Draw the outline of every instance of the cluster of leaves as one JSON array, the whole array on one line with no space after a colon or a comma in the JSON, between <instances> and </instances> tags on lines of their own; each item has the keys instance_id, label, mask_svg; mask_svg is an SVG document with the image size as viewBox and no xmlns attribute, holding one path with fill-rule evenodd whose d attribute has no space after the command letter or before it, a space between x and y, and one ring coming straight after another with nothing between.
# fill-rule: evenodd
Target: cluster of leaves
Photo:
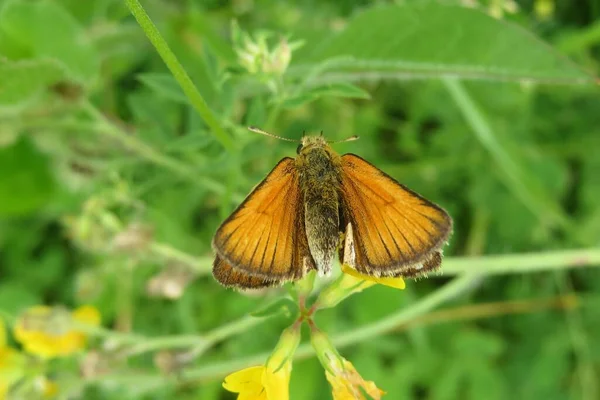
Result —
<instances>
[{"instance_id":1,"label":"cluster of leaves","mask_svg":"<svg viewBox=\"0 0 600 400\"><path fill-rule=\"evenodd\" d=\"M208 332L265 304L279 293L250 297L223 290L210 277L210 239L217 225L281 157L295 154L293 146L245 131L250 124L290 138L321 130L332 140L359 134L361 140L336 146L337 151L357 153L424 196L446 207L455 220L455 233L446 255L496 254L598 246L600 236L598 91L591 76L599 71L600 9L594 0L578 2L524 1L514 15L497 0L482 1L473 9L449 2L415 2L374 6L361 1L225 2L147 0L142 3L212 111L214 123L200 117L125 5L121 0L2 0L0 12L0 311L13 316L34 304L95 304L110 328L147 337ZM361 373L397 398L568 398L595 398L600 392L598 385L600 320L593 313L599 300L588 294L600 289L600 276L596 270L487 278L469 299L455 300L459 308L475 303L551 297L573 290L583 293L580 307L568 311L546 310L531 314L472 321L458 309L439 324L367 340L345 352ZM410 304L442 284L443 278L409 283L403 294L378 286L319 316L319 325L329 332L342 332L359 325L367 325ZM143 397L150 389L164 398L221 398L220 375L202 376L202 385L173 385L131 375L131 382L121 378L118 391L99 384L98 398ZM202 364L269 351L287 321L273 319L224 343L203 355ZM318 399L328 391L316 359L294 363L292 399ZM127 371L148 370L150 355L129 358Z\"/></svg>"}]
</instances>

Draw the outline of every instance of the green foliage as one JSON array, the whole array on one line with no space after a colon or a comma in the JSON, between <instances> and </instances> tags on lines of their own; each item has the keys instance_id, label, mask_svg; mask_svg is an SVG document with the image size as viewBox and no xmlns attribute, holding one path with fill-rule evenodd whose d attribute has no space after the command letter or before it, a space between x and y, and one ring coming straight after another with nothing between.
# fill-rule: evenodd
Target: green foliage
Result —
<instances>
[{"instance_id":1,"label":"green foliage","mask_svg":"<svg viewBox=\"0 0 600 400\"><path fill-rule=\"evenodd\" d=\"M26 138L22 138L17 142L0 150L0 170L12 172L3 174L0 180L0 190L5 194L0 201L0 216L4 217L18 215L26 215L36 212L51 200L54 187L54 180L46 158Z\"/></svg>"},{"instance_id":2,"label":"green foliage","mask_svg":"<svg viewBox=\"0 0 600 400\"><path fill-rule=\"evenodd\" d=\"M252 296L221 288L210 276L211 238L217 226L283 156L294 156L295 146L248 132L246 126L253 125L290 139L322 130L330 141L360 135L359 141L334 145L340 153L352 152L364 157L412 189L446 208L455 219L455 231L445 257L466 256L455 270L482 273L477 256L562 250L588 248L585 258L549 263L555 271L529 273L526 262L506 265L512 275L482 277L468 295L453 296L441 316L414 312L412 320L353 343L354 329L373 326L439 292L448 278L409 281L404 292L375 286L316 316L319 327L342 342L340 350L366 379L375 381L391 398L474 399L514 398L593 399L600 397L600 324L595 312L600 281L597 268L556 272L573 264L596 264L600 232L600 133L597 84L600 7L594 2L522 1L518 13L506 12L512 2L489 0L469 9L454 2L408 1L382 6L360 1L228 2L142 0L154 26L141 19L142 30L127 8L135 1L0 0L0 314L9 320L33 304L93 304L100 309L106 331L97 333L92 345L108 340L119 345L116 353L104 354L105 377L94 370L88 383L80 380L74 360L54 364L61 393L77 393L88 399L226 399L218 382L233 369L262 363L298 307L280 289ZM291 382L291 399L321 399L330 391L318 362L301 345ZM576 307L563 298L572 291L580 297ZM157 361L160 350L168 352L172 365ZM532 302L557 296L561 298L538 308ZM484 313L476 314L471 308L490 302ZM542 3L555 6L553 14L546 13ZM178 354L195 355L181 362Z\"/></svg>"},{"instance_id":3,"label":"green foliage","mask_svg":"<svg viewBox=\"0 0 600 400\"><path fill-rule=\"evenodd\" d=\"M591 82L592 78L578 67L543 44L535 36L515 25L507 24L489 17L480 11L451 4L442 4L434 2L408 2L403 4L381 7L374 7L352 19L341 33L333 35L315 46L299 62L299 68L343 56L339 63L331 68L327 73L343 75L345 80L355 75L359 79L361 74L387 78L407 76L413 78L446 73L454 76L492 80L500 79L507 80L521 79L525 80L566 82L573 81ZM332 79L325 74L324 79Z\"/></svg>"},{"instance_id":4,"label":"green foliage","mask_svg":"<svg viewBox=\"0 0 600 400\"><path fill-rule=\"evenodd\" d=\"M50 0L35 2L28 2L7 0L3 6L0 16L0 23L3 32L22 53L35 59L58 59L68 70L69 78L90 83L95 78L99 68L98 56L91 42L86 38L83 26L59 4ZM13 56L9 52L6 56Z\"/></svg>"}]
</instances>

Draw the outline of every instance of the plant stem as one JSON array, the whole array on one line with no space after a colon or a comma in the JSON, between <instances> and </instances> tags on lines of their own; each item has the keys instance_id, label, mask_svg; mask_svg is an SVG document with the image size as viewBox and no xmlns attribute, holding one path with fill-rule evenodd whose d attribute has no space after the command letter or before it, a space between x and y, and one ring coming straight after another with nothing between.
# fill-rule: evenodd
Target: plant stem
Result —
<instances>
[{"instance_id":1,"label":"plant stem","mask_svg":"<svg viewBox=\"0 0 600 400\"><path fill-rule=\"evenodd\" d=\"M600 248L588 248L590 249L567 250L553 251L534 253L495 255L479 257L450 257L444 260L442 264L441 272L444 276L453 275L469 272L479 272L488 275L518 273L527 273L552 270L562 270L570 268L578 268L593 265L600 265Z\"/></svg>"},{"instance_id":2,"label":"plant stem","mask_svg":"<svg viewBox=\"0 0 600 400\"><path fill-rule=\"evenodd\" d=\"M433 309L438 306L459 296L475 287L484 275L471 273L456 278L448 284L432 293L420 301L399 312L390 315L366 326L354 329L336 336L333 340L334 344L341 347L361 342L370 338L373 338L390 331L402 324Z\"/></svg>"},{"instance_id":3,"label":"plant stem","mask_svg":"<svg viewBox=\"0 0 600 400\"><path fill-rule=\"evenodd\" d=\"M150 246L152 253L161 257L179 262L191 268L196 274L201 275L209 274L211 269L212 263L215 257L197 257L163 243L153 242Z\"/></svg>"},{"instance_id":4,"label":"plant stem","mask_svg":"<svg viewBox=\"0 0 600 400\"><path fill-rule=\"evenodd\" d=\"M132 14L136 19L142 29L173 75L188 98L196 110L206 123L215 136L228 151L234 151L234 144L232 139L222 126L211 110L185 70L176 57L138 0L124 0L127 6Z\"/></svg>"},{"instance_id":5,"label":"plant stem","mask_svg":"<svg viewBox=\"0 0 600 400\"><path fill-rule=\"evenodd\" d=\"M357 328L333 337L332 340L336 347L345 347L386 333L394 329L398 326L460 295L471 288L480 280L481 274L469 274L458 278L416 303L391 315L364 327ZM270 353L267 352L240 359L183 371L181 377L185 380L207 380L223 376L228 373L251 365L262 364L266 360ZM310 344L299 345L293 359L302 359L312 356L314 352Z\"/></svg>"},{"instance_id":6,"label":"plant stem","mask_svg":"<svg viewBox=\"0 0 600 400\"><path fill-rule=\"evenodd\" d=\"M598 399L598 384L595 378L594 363L590 342L587 336L584 321L579 309L571 312L565 312L564 316L571 340L576 365L575 369L577 377L579 381L580 391L579 395L581 399L586 400ZM558 271L554 273L555 283L560 294L564 295L573 294L573 289L570 282L570 278L562 271Z\"/></svg>"},{"instance_id":7,"label":"plant stem","mask_svg":"<svg viewBox=\"0 0 600 400\"><path fill-rule=\"evenodd\" d=\"M269 317L259 318L261 317L245 316L237 320L217 328L202 335L175 335L144 339L141 338L136 341L137 343L127 349L124 356L131 356L147 352L162 350L169 348L190 348L189 352L194 354L195 358L217 343L229 337L239 333L247 331L251 328L266 321Z\"/></svg>"},{"instance_id":8,"label":"plant stem","mask_svg":"<svg viewBox=\"0 0 600 400\"><path fill-rule=\"evenodd\" d=\"M519 273L532 273L553 270L560 270L580 268L596 265L600 265L600 248L589 248L587 249L563 250L531 253L491 255L467 257L445 257L439 275L432 275L431 278L451 276L471 272L477 272L492 275ZM154 254L181 262L193 268L198 275L209 274L213 257L197 257L161 243L154 243L150 245Z\"/></svg>"},{"instance_id":9,"label":"plant stem","mask_svg":"<svg viewBox=\"0 0 600 400\"><path fill-rule=\"evenodd\" d=\"M486 149L502 171L501 177L507 186L523 203L535 215L543 222L550 222L565 228L570 228L570 221L558 205L553 202L545 195L542 187L538 185L536 180L532 179L521 166L502 145L484 113L479 107L460 81L455 78L445 77L441 80L481 145Z\"/></svg>"},{"instance_id":10,"label":"plant stem","mask_svg":"<svg viewBox=\"0 0 600 400\"><path fill-rule=\"evenodd\" d=\"M390 331L463 293L478 282L481 276L508 273L523 273L550 270L559 270L594 265L600 265L600 249L596 248L569 250L547 252L477 257L457 257L444 260L442 270L445 275L453 275L467 272L473 272L457 278L442 288L409 307L364 327L357 328L333 337L333 343L339 347L349 346L362 341L373 338ZM206 380L222 376L232 371L252 365L263 363L270 353L262 353L241 359L202 367L184 372L185 379L194 380ZM313 352L309 344L300 345L294 358L306 358L312 356Z\"/></svg>"}]
</instances>

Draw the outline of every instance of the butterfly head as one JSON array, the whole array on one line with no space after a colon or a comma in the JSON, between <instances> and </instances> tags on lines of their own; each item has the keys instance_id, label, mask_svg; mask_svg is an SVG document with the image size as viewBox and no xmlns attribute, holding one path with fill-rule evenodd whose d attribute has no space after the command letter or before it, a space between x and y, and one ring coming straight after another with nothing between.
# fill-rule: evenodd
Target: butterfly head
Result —
<instances>
[{"instance_id":1,"label":"butterfly head","mask_svg":"<svg viewBox=\"0 0 600 400\"><path fill-rule=\"evenodd\" d=\"M301 141L297 148L297 153L298 155L307 153L314 149L325 149L329 148L328 143L323 136L304 136Z\"/></svg>"}]
</instances>

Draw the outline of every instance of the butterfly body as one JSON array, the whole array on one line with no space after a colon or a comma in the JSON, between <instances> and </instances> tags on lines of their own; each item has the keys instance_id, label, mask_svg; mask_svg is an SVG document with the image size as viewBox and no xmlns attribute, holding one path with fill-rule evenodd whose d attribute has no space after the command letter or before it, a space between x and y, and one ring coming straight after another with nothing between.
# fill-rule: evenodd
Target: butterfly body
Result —
<instances>
[{"instance_id":1,"label":"butterfly body","mask_svg":"<svg viewBox=\"0 0 600 400\"><path fill-rule=\"evenodd\" d=\"M320 275L329 275L337 252L339 242L340 223L339 212L339 188L341 181L341 157L332 150L322 137L305 137L300 146L295 162L299 176L305 212L305 218L304 223L310 252Z\"/></svg>"},{"instance_id":2,"label":"butterfly body","mask_svg":"<svg viewBox=\"0 0 600 400\"><path fill-rule=\"evenodd\" d=\"M219 228L212 242L216 253L213 275L222 285L243 289L249 289L272 286L302 278L310 269L316 269L320 275L329 275L338 252L342 262L347 263L361 273L376 276L395 276L416 277L438 268L441 263L441 249L449 237L452 226L452 220L445 211L402 185L358 156L352 154L338 155L322 137L304 137L298 149L296 159L284 158ZM340 249L340 234L346 238Z\"/></svg>"}]
</instances>

